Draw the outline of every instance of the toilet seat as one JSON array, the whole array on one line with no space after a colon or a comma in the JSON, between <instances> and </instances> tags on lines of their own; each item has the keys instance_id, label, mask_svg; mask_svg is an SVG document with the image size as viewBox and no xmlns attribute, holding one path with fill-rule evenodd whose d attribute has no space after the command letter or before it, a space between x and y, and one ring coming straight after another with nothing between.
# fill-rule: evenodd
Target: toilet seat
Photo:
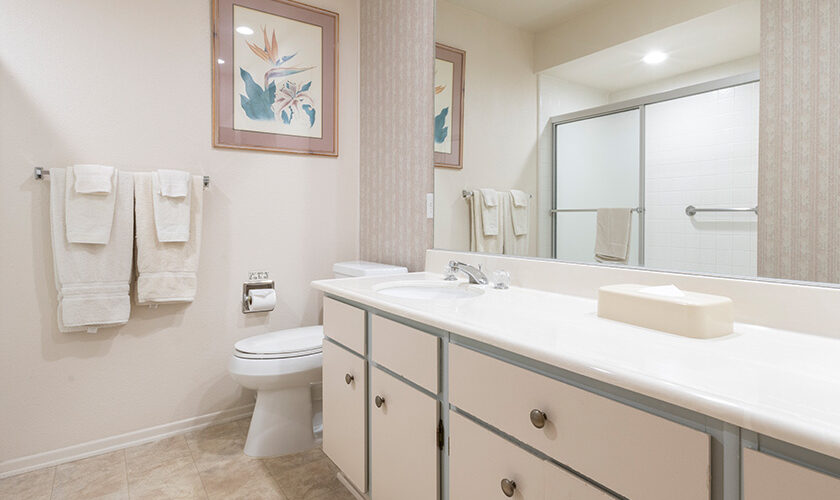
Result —
<instances>
[{"instance_id":1,"label":"toilet seat","mask_svg":"<svg viewBox=\"0 0 840 500\"><path fill-rule=\"evenodd\" d=\"M234 355L239 358L248 359L279 359L296 358L318 354L322 352L323 326L306 327L276 331L246 338L236 342Z\"/></svg>"}]
</instances>

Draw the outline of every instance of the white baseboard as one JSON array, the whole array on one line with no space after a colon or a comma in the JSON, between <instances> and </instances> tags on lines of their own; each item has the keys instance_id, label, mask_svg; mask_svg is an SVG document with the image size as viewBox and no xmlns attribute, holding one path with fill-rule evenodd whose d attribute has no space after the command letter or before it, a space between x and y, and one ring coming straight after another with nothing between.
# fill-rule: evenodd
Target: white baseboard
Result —
<instances>
[{"instance_id":1,"label":"white baseboard","mask_svg":"<svg viewBox=\"0 0 840 500\"><path fill-rule=\"evenodd\" d=\"M27 456L0 462L0 478L7 477L84 458L163 439L172 436L246 417L253 412L254 404L224 410L144 429Z\"/></svg>"},{"instance_id":2,"label":"white baseboard","mask_svg":"<svg viewBox=\"0 0 840 500\"><path fill-rule=\"evenodd\" d=\"M338 480L350 493L356 500L369 500L366 496L360 493L340 471L335 474Z\"/></svg>"}]
</instances>

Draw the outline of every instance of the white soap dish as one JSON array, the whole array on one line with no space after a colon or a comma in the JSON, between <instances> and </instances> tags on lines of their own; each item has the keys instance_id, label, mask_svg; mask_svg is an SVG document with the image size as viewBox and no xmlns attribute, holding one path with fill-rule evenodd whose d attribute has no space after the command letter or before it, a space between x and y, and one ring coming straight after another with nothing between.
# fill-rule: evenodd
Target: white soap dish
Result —
<instances>
[{"instance_id":1,"label":"white soap dish","mask_svg":"<svg viewBox=\"0 0 840 500\"><path fill-rule=\"evenodd\" d=\"M687 337L707 339L732 334L734 321L733 302L728 297L683 291L671 285L654 287L636 284L618 284L601 287L598 292L598 316L605 318Z\"/></svg>"}]
</instances>

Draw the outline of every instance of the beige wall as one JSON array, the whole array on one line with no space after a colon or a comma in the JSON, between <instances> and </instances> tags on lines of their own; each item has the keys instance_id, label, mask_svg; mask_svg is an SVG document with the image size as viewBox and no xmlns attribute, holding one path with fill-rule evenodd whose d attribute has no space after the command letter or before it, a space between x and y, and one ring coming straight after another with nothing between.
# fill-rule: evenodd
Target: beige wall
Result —
<instances>
[{"instance_id":1,"label":"beige wall","mask_svg":"<svg viewBox=\"0 0 840 500\"><path fill-rule=\"evenodd\" d=\"M423 270L425 249L431 248L433 235L432 219L426 218L426 193L433 193L433 42L434 0L361 0L361 72L364 84L361 88L361 257L367 260L407 266L412 271Z\"/></svg>"},{"instance_id":2,"label":"beige wall","mask_svg":"<svg viewBox=\"0 0 840 500\"><path fill-rule=\"evenodd\" d=\"M312 4L340 12L340 156L336 159L214 149L211 145L211 21L209 0L151 0L146 2L5 0L0 17L0 287L0 469L7 470L12 459L252 403L228 376L226 362L237 339L275 329L319 323L319 295L308 286L311 280L331 276L331 263L359 257L359 3L355 0L307 0ZM202 251L197 299L189 306L134 307L128 325L91 335L58 333L56 326L56 303L48 224L48 183L32 180L32 166L59 167L78 162L100 162L136 171L173 167L211 175L213 183L205 195ZM278 306L271 314L243 316L240 311L241 285L249 270L267 270L277 280Z\"/></svg>"},{"instance_id":3,"label":"beige wall","mask_svg":"<svg viewBox=\"0 0 840 500\"><path fill-rule=\"evenodd\" d=\"M759 162L758 275L768 277L838 283L840 276L840 146L837 139L840 135L840 50L840 4L835 0L762 0L762 21Z\"/></svg>"},{"instance_id":4,"label":"beige wall","mask_svg":"<svg viewBox=\"0 0 840 500\"><path fill-rule=\"evenodd\" d=\"M530 222L529 255L535 256L537 247L537 222L536 211L537 197L537 80L533 70L533 35L480 14L441 0L437 1L435 33L438 42L466 51L463 157L463 169L435 168L435 247L443 249L470 250L468 204L463 200L461 191L488 187L500 190L519 189L534 195Z\"/></svg>"}]
</instances>

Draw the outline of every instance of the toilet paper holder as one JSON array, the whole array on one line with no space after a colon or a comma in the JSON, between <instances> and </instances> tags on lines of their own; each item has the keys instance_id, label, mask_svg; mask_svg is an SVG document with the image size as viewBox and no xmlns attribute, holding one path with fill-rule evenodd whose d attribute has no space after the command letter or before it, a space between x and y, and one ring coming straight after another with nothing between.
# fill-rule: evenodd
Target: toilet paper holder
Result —
<instances>
[{"instance_id":1,"label":"toilet paper holder","mask_svg":"<svg viewBox=\"0 0 840 500\"><path fill-rule=\"evenodd\" d=\"M243 283L242 306L242 311L244 314L273 311L274 307L269 310L254 311L250 309L251 303L251 297L249 293L251 290L260 289L274 289L274 280L251 280Z\"/></svg>"}]
</instances>

